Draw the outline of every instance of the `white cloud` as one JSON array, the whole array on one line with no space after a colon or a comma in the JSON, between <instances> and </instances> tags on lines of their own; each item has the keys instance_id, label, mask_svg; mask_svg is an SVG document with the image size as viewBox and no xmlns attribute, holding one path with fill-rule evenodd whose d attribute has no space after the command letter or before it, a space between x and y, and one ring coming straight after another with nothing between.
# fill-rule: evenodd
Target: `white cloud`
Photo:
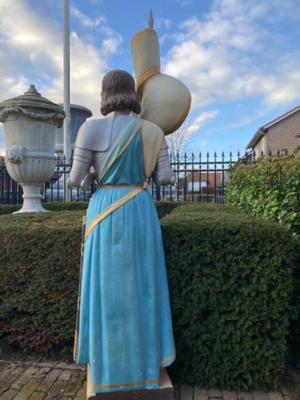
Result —
<instances>
[{"instance_id":1,"label":"white cloud","mask_svg":"<svg viewBox=\"0 0 300 400\"><path fill-rule=\"evenodd\" d=\"M204 125L210 120L214 119L218 114L218 110L213 110L209 111L201 112L193 121L188 127L187 130L187 132L189 136L198 131Z\"/></svg>"},{"instance_id":2,"label":"white cloud","mask_svg":"<svg viewBox=\"0 0 300 400\"><path fill-rule=\"evenodd\" d=\"M165 58L163 68L166 73L177 77L187 84L192 93L194 109L215 101L231 101L250 96L260 96L266 106L270 106L288 103L299 98L300 86L300 77L297 59L299 55L278 45L287 42L288 32L281 32L273 27L275 23L279 24L294 19L297 0L287 0L283 8L278 0L263 2L256 0L215 0L210 12L202 19L194 17L183 22L175 36L175 42Z\"/></svg>"},{"instance_id":3,"label":"white cloud","mask_svg":"<svg viewBox=\"0 0 300 400\"><path fill-rule=\"evenodd\" d=\"M214 119L218 114L218 110L211 110L202 112L195 117L192 121L186 120L182 126L172 134L166 136L166 140L172 156L176 157L177 154L183 151L189 152L189 151L193 152L192 143L193 138L200 129L203 126L210 120ZM204 147L208 142L202 139L201 141L197 140L198 146Z\"/></svg>"},{"instance_id":4,"label":"white cloud","mask_svg":"<svg viewBox=\"0 0 300 400\"><path fill-rule=\"evenodd\" d=\"M1 45L0 56L1 69L0 90L1 100L23 93L31 82L35 83L41 93L55 102L62 102L63 96L63 43L62 32L58 32L54 22L38 14L27 4L26 0L0 0L0 41ZM122 39L120 35L109 27L103 16L97 16L93 20L77 9L72 7L71 12L74 17L78 18L84 29L97 28L101 34L102 42L100 47L96 48L92 42L88 40L88 35L81 39L75 31L71 35L71 102L81 104L91 108L94 113L98 114L100 99L100 84L102 76L109 68L110 57L117 51Z\"/></svg>"},{"instance_id":5,"label":"white cloud","mask_svg":"<svg viewBox=\"0 0 300 400\"><path fill-rule=\"evenodd\" d=\"M71 6L70 11L70 15L77 18L84 27L93 28L101 26L101 24L105 23L106 24L105 18L103 16L99 16L94 19L93 19L89 17L85 14L83 13L77 8L73 6Z\"/></svg>"}]
</instances>

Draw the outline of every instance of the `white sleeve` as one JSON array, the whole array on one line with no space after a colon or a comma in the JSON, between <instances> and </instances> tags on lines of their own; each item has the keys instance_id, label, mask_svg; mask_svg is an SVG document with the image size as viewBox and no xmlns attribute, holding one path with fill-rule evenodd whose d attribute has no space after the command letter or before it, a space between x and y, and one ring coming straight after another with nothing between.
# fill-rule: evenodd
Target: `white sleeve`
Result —
<instances>
[{"instance_id":1,"label":"white sleeve","mask_svg":"<svg viewBox=\"0 0 300 400\"><path fill-rule=\"evenodd\" d=\"M174 173L173 173L169 159L168 147L166 142L164 138L162 146L160 151L159 158L152 176L154 181L157 186L172 184L174 184Z\"/></svg>"},{"instance_id":2,"label":"white sleeve","mask_svg":"<svg viewBox=\"0 0 300 400\"><path fill-rule=\"evenodd\" d=\"M75 147L74 151L72 168L69 176L67 184L69 188L74 187L80 187L83 180L89 173L92 161L93 153L91 150L84 149L77 147Z\"/></svg>"}]
</instances>

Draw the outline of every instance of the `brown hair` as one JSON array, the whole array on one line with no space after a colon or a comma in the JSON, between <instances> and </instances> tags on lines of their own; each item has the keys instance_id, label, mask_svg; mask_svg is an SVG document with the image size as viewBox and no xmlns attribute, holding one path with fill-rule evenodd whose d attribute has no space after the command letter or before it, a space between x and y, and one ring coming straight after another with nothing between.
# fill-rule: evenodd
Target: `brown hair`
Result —
<instances>
[{"instance_id":1,"label":"brown hair","mask_svg":"<svg viewBox=\"0 0 300 400\"><path fill-rule=\"evenodd\" d=\"M135 82L132 76L128 72L121 70L112 70L106 74L103 78L102 82L101 99L101 112L104 116L113 111L120 111L129 109L138 114L140 113L141 109L140 104L137 98L135 88Z\"/></svg>"}]
</instances>

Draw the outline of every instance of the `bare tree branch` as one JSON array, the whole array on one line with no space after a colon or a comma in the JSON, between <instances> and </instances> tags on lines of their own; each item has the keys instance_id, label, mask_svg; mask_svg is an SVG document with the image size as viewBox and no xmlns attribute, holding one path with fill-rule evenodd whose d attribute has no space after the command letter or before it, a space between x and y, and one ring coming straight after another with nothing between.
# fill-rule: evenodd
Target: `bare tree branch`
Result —
<instances>
[{"instance_id":1,"label":"bare tree branch","mask_svg":"<svg viewBox=\"0 0 300 400\"><path fill-rule=\"evenodd\" d=\"M188 140L190 135L189 132L189 124L185 123L180 127L180 128L173 133L169 135L166 136L166 141L169 148L169 151L171 156L174 161L179 153L182 151L182 147L186 144Z\"/></svg>"}]
</instances>

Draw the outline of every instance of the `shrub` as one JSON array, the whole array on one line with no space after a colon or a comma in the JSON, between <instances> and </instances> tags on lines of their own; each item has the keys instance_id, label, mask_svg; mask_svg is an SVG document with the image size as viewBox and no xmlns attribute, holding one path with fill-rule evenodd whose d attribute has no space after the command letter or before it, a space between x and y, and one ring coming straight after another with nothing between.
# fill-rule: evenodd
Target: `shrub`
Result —
<instances>
[{"instance_id":1,"label":"shrub","mask_svg":"<svg viewBox=\"0 0 300 400\"><path fill-rule=\"evenodd\" d=\"M285 225L290 228L293 232L300 233L300 203L299 199L300 189L300 158L294 154L289 156L276 156L264 158L260 158L254 163L248 165L240 164L235 165L230 171L230 177L227 189L227 201L231 204L251 214L262 216Z\"/></svg>"},{"instance_id":2,"label":"shrub","mask_svg":"<svg viewBox=\"0 0 300 400\"><path fill-rule=\"evenodd\" d=\"M174 201L172 202L155 202L155 203L159 217L160 219L172 212L180 203Z\"/></svg>"},{"instance_id":3,"label":"shrub","mask_svg":"<svg viewBox=\"0 0 300 400\"><path fill-rule=\"evenodd\" d=\"M230 171L230 175L229 184L227 188L227 202L250 214L262 216L273 221L276 221L288 227L300 242L300 159L298 154L287 156L276 156L264 158L260 158L254 163L248 165L238 164L233 167ZM300 268L294 270L293 277L293 295L291 303L290 316L290 326L288 339L289 347L289 353L288 361L295 367L300 368Z\"/></svg>"},{"instance_id":4,"label":"shrub","mask_svg":"<svg viewBox=\"0 0 300 400\"><path fill-rule=\"evenodd\" d=\"M71 345L74 332L74 324L78 287L80 235L81 231L81 217L84 211L68 211L57 213L48 213L5 215L0 218L1 251L0 256L0 323L1 333L6 336L7 342L28 352L32 351L45 354L50 351L58 350Z\"/></svg>"},{"instance_id":5,"label":"shrub","mask_svg":"<svg viewBox=\"0 0 300 400\"><path fill-rule=\"evenodd\" d=\"M198 383L205 387L250 388L262 386L276 386L277 379L283 369L286 352L286 338L291 284L290 271L294 264L296 249L294 241L285 228L271 222L248 216L228 206L204 205L188 205L177 208L162 220L177 350L177 361L172 369L176 378L188 383Z\"/></svg>"},{"instance_id":6,"label":"shrub","mask_svg":"<svg viewBox=\"0 0 300 400\"><path fill-rule=\"evenodd\" d=\"M171 371L176 380L210 386L250 388L261 385L274 385L282 370L286 348L286 336L289 294L291 284L290 274L295 254L294 242L284 228L270 222L249 217L231 207L205 205L179 206L161 221L165 245L177 351L177 360ZM2 251L0 255L0 337L12 346L23 348L25 352L37 352L41 354L62 351L71 353L73 340L79 271L81 218L84 212L79 210L54 213L0 216L0 239Z\"/></svg>"},{"instance_id":7,"label":"shrub","mask_svg":"<svg viewBox=\"0 0 300 400\"><path fill-rule=\"evenodd\" d=\"M290 311L289 316L289 330L287 339L288 341L288 355L287 360L288 364L297 369L300 369L300 275L299 260L297 261L298 268L294 270L292 275L293 289ZM298 254L299 257L299 251Z\"/></svg>"},{"instance_id":8,"label":"shrub","mask_svg":"<svg viewBox=\"0 0 300 400\"><path fill-rule=\"evenodd\" d=\"M0 215L9 214L19 210L21 207L21 205L19 204L0 204Z\"/></svg>"}]
</instances>

